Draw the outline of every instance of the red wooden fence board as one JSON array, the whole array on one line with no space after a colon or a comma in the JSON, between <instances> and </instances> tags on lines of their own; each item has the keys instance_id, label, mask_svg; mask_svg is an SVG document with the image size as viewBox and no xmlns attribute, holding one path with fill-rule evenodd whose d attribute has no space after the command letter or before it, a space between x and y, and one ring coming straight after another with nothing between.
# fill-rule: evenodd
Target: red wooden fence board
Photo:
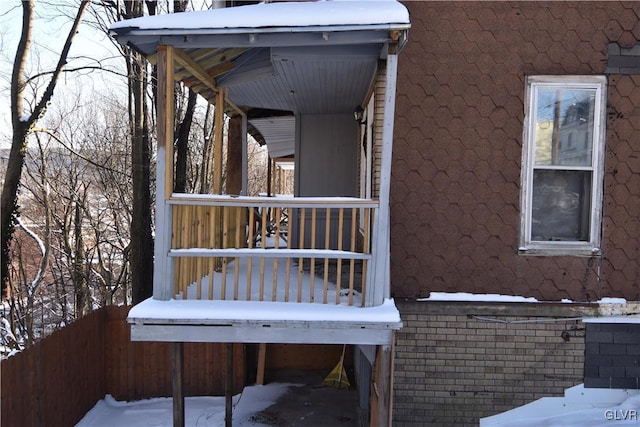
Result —
<instances>
[{"instance_id":1,"label":"red wooden fence board","mask_svg":"<svg viewBox=\"0 0 640 427\"><path fill-rule=\"evenodd\" d=\"M134 400L153 397L171 396L172 388L170 344L164 343L130 342L129 324L125 320L130 307L109 306L94 312L38 342L33 346L5 360L0 363L0 426L28 426L67 427L78 422L97 401L109 393L117 400ZM186 396L203 395L224 395L225 344L207 343L185 343L185 392ZM239 393L244 386L245 370L245 353L243 344L234 344L234 393Z\"/></svg>"}]
</instances>

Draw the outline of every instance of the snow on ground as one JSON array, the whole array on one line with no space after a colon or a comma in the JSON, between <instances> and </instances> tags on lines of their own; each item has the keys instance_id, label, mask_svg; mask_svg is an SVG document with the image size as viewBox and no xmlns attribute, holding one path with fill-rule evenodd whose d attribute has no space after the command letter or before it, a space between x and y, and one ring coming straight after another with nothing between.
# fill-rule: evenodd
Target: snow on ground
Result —
<instances>
[{"instance_id":1,"label":"snow on ground","mask_svg":"<svg viewBox=\"0 0 640 427\"><path fill-rule=\"evenodd\" d=\"M506 412L489 417L480 420L480 427L612 427L640 426L640 390L585 389L582 384L565 390L565 397L546 397Z\"/></svg>"},{"instance_id":2,"label":"snow on ground","mask_svg":"<svg viewBox=\"0 0 640 427\"><path fill-rule=\"evenodd\" d=\"M586 389L581 385L567 389L564 397L547 397L515 409L480 420L480 427L610 427L637 427L640 423L640 390L628 390ZM130 402L119 402L108 395L94 406L75 427L169 427L173 426L172 415L172 398L159 398ZM254 415L266 409L276 402L290 388L297 384L273 383L269 385L246 387L240 395L233 396L233 425L241 427L268 427L256 421ZM224 397L190 397L185 399L185 427L201 426L212 427L224 427L225 403Z\"/></svg>"},{"instance_id":3,"label":"snow on ground","mask_svg":"<svg viewBox=\"0 0 640 427\"><path fill-rule=\"evenodd\" d=\"M116 401L108 394L104 399L99 401L84 417L75 427L172 427L173 402L171 398L158 398L129 402ZM266 385L246 387L241 394L234 396L233 401L233 426L262 427L267 425L252 421L253 415L260 412L274 404L290 388L298 385L283 383L274 383ZM197 426L216 427L225 425L225 397L186 397L185 402L185 427Z\"/></svg>"}]
</instances>

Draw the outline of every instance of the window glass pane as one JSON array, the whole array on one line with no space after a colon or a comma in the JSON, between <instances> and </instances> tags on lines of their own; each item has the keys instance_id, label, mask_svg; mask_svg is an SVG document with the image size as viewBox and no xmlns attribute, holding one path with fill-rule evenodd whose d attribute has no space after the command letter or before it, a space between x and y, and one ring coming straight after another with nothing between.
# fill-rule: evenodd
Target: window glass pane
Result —
<instances>
[{"instance_id":1,"label":"window glass pane","mask_svg":"<svg viewBox=\"0 0 640 427\"><path fill-rule=\"evenodd\" d=\"M537 91L535 134L535 165L592 166L592 157L595 99L596 91L592 89L580 89L542 88Z\"/></svg>"},{"instance_id":2,"label":"window glass pane","mask_svg":"<svg viewBox=\"0 0 640 427\"><path fill-rule=\"evenodd\" d=\"M589 241L590 235L590 219L591 211L590 196L592 175L590 171L534 170L533 183L531 229L531 241Z\"/></svg>"}]
</instances>

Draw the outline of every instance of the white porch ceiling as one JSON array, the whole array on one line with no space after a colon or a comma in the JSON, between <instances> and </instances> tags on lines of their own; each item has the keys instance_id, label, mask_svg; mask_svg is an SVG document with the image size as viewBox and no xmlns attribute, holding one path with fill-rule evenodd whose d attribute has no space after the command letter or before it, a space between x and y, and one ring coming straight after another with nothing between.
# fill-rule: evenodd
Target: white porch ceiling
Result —
<instances>
[{"instance_id":1,"label":"white porch ceiling","mask_svg":"<svg viewBox=\"0 0 640 427\"><path fill-rule=\"evenodd\" d=\"M407 10L400 2L389 0L348 1L331 1L271 3L141 18L115 23L111 28L111 34L119 42L143 53L153 61L158 45L173 46L180 59L175 66L175 79L180 80L213 103L218 88L227 90L229 99L236 105L248 112L252 110L273 110L297 115L351 112L366 101L380 59L385 57L390 43L401 47L405 43L410 22ZM262 134L274 155L290 155L291 124L292 120L283 120L281 116L268 127L266 121L258 122L269 136Z\"/></svg>"},{"instance_id":2,"label":"white porch ceiling","mask_svg":"<svg viewBox=\"0 0 640 427\"><path fill-rule=\"evenodd\" d=\"M284 116L280 117L272 117L248 120L263 136L267 144L270 157L275 158L286 157L295 154L295 116Z\"/></svg>"}]
</instances>

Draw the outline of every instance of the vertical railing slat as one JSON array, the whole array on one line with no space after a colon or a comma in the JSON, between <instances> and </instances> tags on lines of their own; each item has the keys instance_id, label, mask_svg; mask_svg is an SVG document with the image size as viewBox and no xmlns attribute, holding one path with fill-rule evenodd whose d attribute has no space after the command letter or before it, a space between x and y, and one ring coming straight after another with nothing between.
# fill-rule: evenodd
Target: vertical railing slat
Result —
<instances>
[{"instance_id":1,"label":"vertical railing slat","mask_svg":"<svg viewBox=\"0 0 640 427\"><path fill-rule=\"evenodd\" d=\"M329 272L329 258L325 258L324 263L324 268L323 291L323 304L327 304L328 294ZM325 249L330 249L330 240L331 228L330 224L331 220L331 208L326 208L325 229Z\"/></svg>"},{"instance_id":2,"label":"vertical railing slat","mask_svg":"<svg viewBox=\"0 0 640 427\"><path fill-rule=\"evenodd\" d=\"M354 286L355 265L355 261L352 257L350 260L349 285L349 293L348 304L353 306ZM357 220L356 215L357 209L352 207L351 220L351 231L350 238L351 243L350 248L351 252L355 252L356 238L356 226Z\"/></svg>"},{"instance_id":3,"label":"vertical railing slat","mask_svg":"<svg viewBox=\"0 0 640 427\"><path fill-rule=\"evenodd\" d=\"M338 250L343 250L343 237L344 215L344 208L340 207L338 213L338 229L337 233L338 235L337 242L337 246ZM336 304L340 304L340 298L342 278L342 258L337 259L336 278Z\"/></svg>"},{"instance_id":4,"label":"vertical railing slat","mask_svg":"<svg viewBox=\"0 0 640 427\"><path fill-rule=\"evenodd\" d=\"M229 207L225 206L221 210L222 218L222 240L221 244L223 249L227 248L228 233L229 225ZM227 257L222 257L221 260L222 265L221 272L221 299L226 301L226 283L227 265L228 261Z\"/></svg>"},{"instance_id":5,"label":"vertical railing slat","mask_svg":"<svg viewBox=\"0 0 640 427\"><path fill-rule=\"evenodd\" d=\"M370 245L370 232L371 222L373 210L370 208L364 208L365 220L363 248L363 253L370 253L371 250ZM362 277L361 290L362 298L361 305L364 307L366 299L367 287L367 274L368 260L364 259L362 263Z\"/></svg>"},{"instance_id":6,"label":"vertical railing slat","mask_svg":"<svg viewBox=\"0 0 640 427\"><path fill-rule=\"evenodd\" d=\"M243 209L239 207L234 209L236 213L235 220L236 230L235 237L235 248L238 249L241 247L241 237L242 219L242 215ZM239 285L239 276L240 262L240 258L235 257L234 262L234 290L233 299L238 301Z\"/></svg>"},{"instance_id":7,"label":"vertical railing slat","mask_svg":"<svg viewBox=\"0 0 640 427\"><path fill-rule=\"evenodd\" d=\"M284 301L287 302L289 301L290 279L290 272L291 260L288 256L285 261L285 292ZM287 249L291 249L291 237L292 225L291 216L287 220ZM293 210L287 212L293 214Z\"/></svg>"},{"instance_id":8,"label":"vertical railing slat","mask_svg":"<svg viewBox=\"0 0 640 427\"><path fill-rule=\"evenodd\" d=\"M213 211L219 207L210 207L208 210L208 215L209 237L208 248L214 248L215 242L215 234L217 229L215 219L216 221L216 216ZM215 258L209 256L208 261L208 273L209 277L208 284L208 299L210 300L214 299L214 285L215 263Z\"/></svg>"},{"instance_id":9,"label":"vertical railing slat","mask_svg":"<svg viewBox=\"0 0 640 427\"><path fill-rule=\"evenodd\" d=\"M190 227L189 228L190 214L191 206L185 206L184 212L184 216L182 219L182 235L181 248L188 248L189 246L188 241L189 237L189 233ZM183 259L183 264L180 281L182 294L184 299L187 299L188 276L190 268L190 258Z\"/></svg>"},{"instance_id":10,"label":"vertical railing slat","mask_svg":"<svg viewBox=\"0 0 640 427\"><path fill-rule=\"evenodd\" d=\"M255 224L255 208L251 206L249 210L248 245L249 249L252 249L254 246ZM251 289L252 267L252 257L247 258L247 272L246 295L246 300L249 301L251 300Z\"/></svg>"},{"instance_id":11,"label":"vertical railing slat","mask_svg":"<svg viewBox=\"0 0 640 427\"><path fill-rule=\"evenodd\" d=\"M299 258L298 273L298 290L297 301L300 302L302 301L302 286L304 270L304 258ZM304 235L305 231L305 209L304 207L300 209L300 227L299 234L300 232L299 241L299 249L303 249L305 239Z\"/></svg>"},{"instance_id":12,"label":"vertical railing slat","mask_svg":"<svg viewBox=\"0 0 640 427\"><path fill-rule=\"evenodd\" d=\"M198 223L197 230L197 247L204 247L203 242L204 229L204 225L202 222L204 215L205 206L198 206L196 210L197 212L197 217L196 219ZM196 260L196 268L197 294L196 299L202 299L202 292L203 270L203 260L200 256Z\"/></svg>"},{"instance_id":13,"label":"vertical railing slat","mask_svg":"<svg viewBox=\"0 0 640 427\"><path fill-rule=\"evenodd\" d=\"M278 258L274 258L273 263L272 293L272 301L277 301L278 265ZM275 226L275 250L279 249L280 234L279 223L280 214L281 212L279 207L276 207L275 210L274 217L277 222Z\"/></svg>"},{"instance_id":14,"label":"vertical railing slat","mask_svg":"<svg viewBox=\"0 0 640 427\"><path fill-rule=\"evenodd\" d=\"M310 260L309 286L310 298L309 302L314 303L315 279L315 263L316 259L313 255ZM316 225L317 209L314 207L311 212L311 242L310 247L312 250L316 249Z\"/></svg>"},{"instance_id":15,"label":"vertical railing slat","mask_svg":"<svg viewBox=\"0 0 640 427\"><path fill-rule=\"evenodd\" d=\"M261 243L260 245L262 249L266 249L267 225L267 220L268 214L266 206L262 208L260 220L261 220ZM259 301L264 301L264 290L265 268L265 261L264 257L260 257L260 272L259 295Z\"/></svg>"},{"instance_id":16,"label":"vertical railing slat","mask_svg":"<svg viewBox=\"0 0 640 427\"><path fill-rule=\"evenodd\" d=\"M171 249L175 249L178 241L179 235L179 229L178 224L180 224L181 206L173 206L172 209L173 210L172 221L171 246L170 244ZM181 264L179 258L175 260L174 265L173 284L172 295L177 295L180 291L180 283L179 281Z\"/></svg>"}]
</instances>

